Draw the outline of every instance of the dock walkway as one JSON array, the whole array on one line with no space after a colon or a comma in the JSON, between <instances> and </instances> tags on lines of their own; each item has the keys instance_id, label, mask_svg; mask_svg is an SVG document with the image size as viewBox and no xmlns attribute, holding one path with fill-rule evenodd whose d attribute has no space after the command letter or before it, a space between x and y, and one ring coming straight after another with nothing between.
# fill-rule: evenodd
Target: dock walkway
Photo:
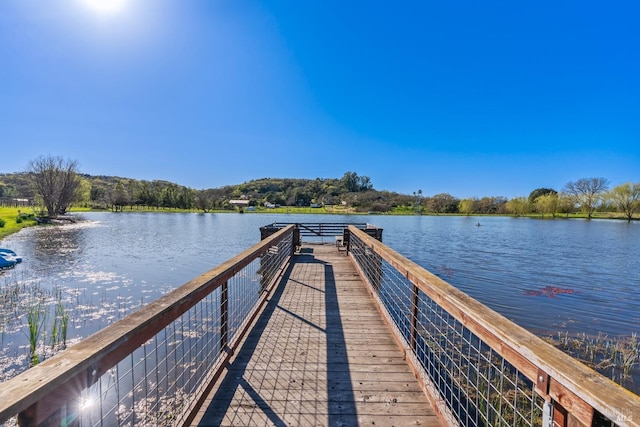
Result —
<instances>
[{"instance_id":1,"label":"dock walkway","mask_svg":"<svg viewBox=\"0 0 640 427\"><path fill-rule=\"evenodd\" d=\"M377 310L365 284L361 280L348 256L330 245L306 245L293 259L288 269L222 378L212 391L192 425L205 426L354 426L358 425L395 426L441 426L439 420Z\"/></svg>"}]
</instances>

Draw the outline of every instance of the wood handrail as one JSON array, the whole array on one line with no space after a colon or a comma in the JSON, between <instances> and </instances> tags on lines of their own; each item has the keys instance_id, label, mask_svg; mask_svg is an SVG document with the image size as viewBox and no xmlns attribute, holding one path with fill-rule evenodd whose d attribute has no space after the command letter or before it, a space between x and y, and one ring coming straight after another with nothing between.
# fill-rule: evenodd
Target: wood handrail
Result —
<instances>
[{"instance_id":1,"label":"wood handrail","mask_svg":"<svg viewBox=\"0 0 640 427\"><path fill-rule=\"evenodd\" d=\"M236 273L283 240L291 233L293 226L288 226L209 271L189 281L176 289L56 355L33 367L15 377L0 384L0 423L45 399L54 399L72 390L78 392L144 343L224 283Z\"/></svg>"},{"instance_id":2,"label":"wood handrail","mask_svg":"<svg viewBox=\"0 0 640 427\"><path fill-rule=\"evenodd\" d=\"M550 398L557 402L583 424L590 427L595 409L621 426L640 426L640 397L590 368L459 290L422 267L355 227L349 227L350 231L412 283L519 370L536 385L536 391L546 399Z\"/></svg>"}]
</instances>

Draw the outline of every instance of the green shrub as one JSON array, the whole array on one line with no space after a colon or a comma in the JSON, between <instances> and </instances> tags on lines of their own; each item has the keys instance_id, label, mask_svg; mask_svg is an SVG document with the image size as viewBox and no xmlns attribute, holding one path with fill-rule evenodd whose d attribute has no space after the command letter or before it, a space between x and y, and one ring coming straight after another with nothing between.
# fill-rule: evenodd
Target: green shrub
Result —
<instances>
[{"instance_id":1,"label":"green shrub","mask_svg":"<svg viewBox=\"0 0 640 427\"><path fill-rule=\"evenodd\" d=\"M5 226L6 222L4 219L0 218L0 228L3 228Z\"/></svg>"},{"instance_id":2,"label":"green shrub","mask_svg":"<svg viewBox=\"0 0 640 427\"><path fill-rule=\"evenodd\" d=\"M16 219L16 223L19 224L23 222L23 220L22 216L18 216Z\"/></svg>"}]
</instances>

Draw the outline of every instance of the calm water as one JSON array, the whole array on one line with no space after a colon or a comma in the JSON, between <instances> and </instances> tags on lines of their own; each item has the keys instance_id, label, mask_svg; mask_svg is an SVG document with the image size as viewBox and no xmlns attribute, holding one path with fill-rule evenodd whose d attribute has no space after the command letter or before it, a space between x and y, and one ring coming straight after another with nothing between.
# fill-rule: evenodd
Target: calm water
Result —
<instances>
[{"instance_id":1,"label":"calm water","mask_svg":"<svg viewBox=\"0 0 640 427\"><path fill-rule=\"evenodd\" d=\"M29 282L39 290L59 289L59 298L85 308L72 313L69 338L85 336L213 267L259 241L259 227L272 222L368 222L384 228L383 240L386 244L517 323L537 334L555 334L562 330L619 336L640 332L640 224L613 221L549 220L498 217L360 216L245 214L86 213L82 215L87 221L69 226L28 228L1 241L0 246L11 248L23 256L24 262L13 269L0 274L0 289ZM25 354L25 332L18 332L27 323L23 320L13 325L9 322L2 332L2 349L17 345Z\"/></svg>"}]
</instances>

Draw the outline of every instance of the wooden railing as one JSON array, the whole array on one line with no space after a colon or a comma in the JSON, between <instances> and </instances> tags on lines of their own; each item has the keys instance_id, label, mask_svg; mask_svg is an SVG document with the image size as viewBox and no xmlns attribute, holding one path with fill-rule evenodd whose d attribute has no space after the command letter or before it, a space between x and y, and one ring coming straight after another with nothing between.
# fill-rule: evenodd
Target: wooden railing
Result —
<instances>
[{"instance_id":1,"label":"wooden railing","mask_svg":"<svg viewBox=\"0 0 640 427\"><path fill-rule=\"evenodd\" d=\"M439 409L442 419L451 425L480 426L494 425L535 426L591 426L601 425L640 426L640 398L465 294L423 268L354 227L350 227L350 254L379 304L379 308L395 333L399 344L404 348L411 365Z\"/></svg>"},{"instance_id":2,"label":"wooden railing","mask_svg":"<svg viewBox=\"0 0 640 427\"><path fill-rule=\"evenodd\" d=\"M348 241L348 230L350 226L356 227L371 236L381 241L383 229L367 223L273 223L260 228L262 239L281 229L290 225L294 225L294 239L297 245L301 245L302 238L306 238L310 241L321 239L325 237L345 236Z\"/></svg>"},{"instance_id":3,"label":"wooden railing","mask_svg":"<svg viewBox=\"0 0 640 427\"><path fill-rule=\"evenodd\" d=\"M288 226L217 267L192 280L157 300L53 357L0 385L0 423L27 425L160 425L188 422L210 386L217 378L267 297L293 252L293 226Z\"/></svg>"}]
</instances>

